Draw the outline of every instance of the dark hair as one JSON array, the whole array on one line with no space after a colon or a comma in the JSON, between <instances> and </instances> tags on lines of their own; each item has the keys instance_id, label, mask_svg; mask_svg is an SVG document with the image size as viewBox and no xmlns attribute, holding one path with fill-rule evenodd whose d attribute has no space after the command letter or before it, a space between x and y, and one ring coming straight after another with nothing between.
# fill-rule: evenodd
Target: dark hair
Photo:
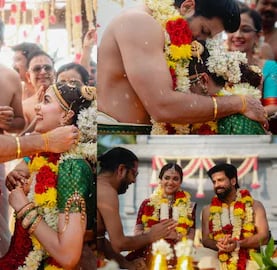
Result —
<instances>
[{"instance_id":1,"label":"dark hair","mask_svg":"<svg viewBox=\"0 0 277 270\"><path fill-rule=\"evenodd\" d=\"M100 168L100 173L107 172L113 172L117 169L120 164L124 164L126 167L130 169L134 167L134 163L138 161L138 159L136 155L131 151L127 149L120 147L115 147L107 151L98 157L98 160Z\"/></svg>"},{"instance_id":2,"label":"dark hair","mask_svg":"<svg viewBox=\"0 0 277 270\"><path fill-rule=\"evenodd\" d=\"M212 73L208 70L208 66L207 64L208 58L210 55L205 45L206 45L206 42L202 40L197 41L199 42L203 45L204 49L204 50L200 57L201 57L202 61L199 61L198 57L192 57L192 58L189 63L189 76L194 75L198 73L207 73L215 83L217 86L221 86L223 87L225 85L226 81L223 77L219 76L216 75L218 74Z\"/></svg>"},{"instance_id":3,"label":"dark hair","mask_svg":"<svg viewBox=\"0 0 277 270\"><path fill-rule=\"evenodd\" d=\"M74 70L81 76L82 82L86 85L90 84L89 83L89 75L88 71L81 65L73 62L64 65L59 68L56 75L56 77L57 79L60 74L61 73L68 70Z\"/></svg>"},{"instance_id":4,"label":"dark hair","mask_svg":"<svg viewBox=\"0 0 277 270\"><path fill-rule=\"evenodd\" d=\"M92 101L87 99L83 96L81 91L81 87L70 84L58 83L57 83L53 85L56 86L60 94L64 100L68 105L73 112L74 110L74 114L72 122L76 125L77 120L78 116L79 113L82 109L87 108L91 105Z\"/></svg>"},{"instance_id":5,"label":"dark hair","mask_svg":"<svg viewBox=\"0 0 277 270\"><path fill-rule=\"evenodd\" d=\"M183 177L183 173L182 169L178 164L174 163L168 163L162 167L159 174L159 179L163 179L162 178L165 172L171 169L174 169L179 175L182 183Z\"/></svg>"},{"instance_id":6,"label":"dark hair","mask_svg":"<svg viewBox=\"0 0 277 270\"><path fill-rule=\"evenodd\" d=\"M40 56L44 56L48 57L51 61L54 66L54 61L51 57L51 56L47 54L47 53L42 50L37 50L39 51L34 51L33 53L28 56L27 61L27 68L29 68L30 63L33 58Z\"/></svg>"},{"instance_id":7,"label":"dark hair","mask_svg":"<svg viewBox=\"0 0 277 270\"><path fill-rule=\"evenodd\" d=\"M208 176L212 179L212 175L215 173L219 172L224 171L225 175L231 180L233 178L237 179L236 180L236 183L235 188L238 189L239 187L238 180L237 171L236 167L231 164L225 163L222 163L218 164L213 167L207 172Z\"/></svg>"},{"instance_id":8,"label":"dark hair","mask_svg":"<svg viewBox=\"0 0 277 270\"><path fill-rule=\"evenodd\" d=\"M254 26L256 30L256 32L260 32L262 29L262 19L260 15L257 11L252 9L247 6L241 6L240 9L240 14L245 14L249 15L249 17L253 20Z\"/></svg>"},{"instance_id":9,"label":"dark hair","mask_svg":"<svg viewBox=\"0 0 277 270\"><path fill-rule=\"evenodd\" d=\"M37 44L28 42L22 42L24 43L20 43L13 46L11 48L14 52L19 51L21 51L24 56L28 59L28 57L32 54L37 51L42 51L42 50Z\"/></svg>"},{"instance_id":10,"label":"dark hair","mask_svg":"<svg viewBox=\"0 0 277 270\"><path fill-rule=\"evenodd\" d=\"M204 46L204 50L200 57L201 57L202 61L199 61L198 57L192 57L192 58L189 63L189 76L195 75L198 73L207 73L211 78L217 86L221 86L223 87L225 85L226 81L222 76L218 76L216 73L212 73L208 70L208 66L207 64L208 58L210 55L205 45L206 43L205 41L199 40L198 42L202 44ZM245 64L240 64L241 78L240 82L243 83L248 83L254 87L258 87L261 83L262 75L254 71L249 65Z\"/></svg>"},{"instance_id":11,"label":"dark hair","mask_svg":"<svg viewBox=\"0 0 277 270\"><path fill-rule=\"evenodd\" d=\"M224 30L231 33L237 31L240 25L240 13L237 1L235 0L195 0L195 12L194 16L202 16L209 19L216 17L220 18L223 22Z\"/></svg>"},{"instance_id":12,"label":"dark hair","mask_svg":"<svg viewBox=\"0 0 277 270\"><path fill-rule=\"evenodd\" d=\"M257 88L258 87L261 85L262 78L262 74L260 73L255 72L252 68L252 67L246 64L241 64L240 66L241 74L241 78L240 82L243 83L248 83L252 86Z\"/></svg>"}]
</instances>

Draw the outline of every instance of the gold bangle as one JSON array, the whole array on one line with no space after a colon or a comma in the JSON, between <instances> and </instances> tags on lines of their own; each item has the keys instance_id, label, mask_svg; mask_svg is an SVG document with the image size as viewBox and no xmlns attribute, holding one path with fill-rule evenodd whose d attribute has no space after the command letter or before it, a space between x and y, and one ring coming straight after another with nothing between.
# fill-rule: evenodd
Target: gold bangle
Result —
<instances>
[{"instance_id":1,"label":"gold bangle","mask_svg":"<svg viewBox=\"0 0 277 270\"><path fill-rule=\"evenodd\" d=\"M218 111L218 107L216 98L215 97L211 97L213 102L213 107L214 105L213 110L213 120L216 120Z\"/></svg>"},{"instance_id":2,"label":"gold bangle","mask_svg":"<svg viewBox=\"0 0 277 270\"><path fill-rule=\"evenodd\" d=\"M243 95L239 95L240 98L242 102L242 108L240 112L242 115L246 110L247 106L246 101L246 97Z\"/></svg>"},{"instance_id":3,"label":"gold bangle","mask_svg":"<svg viewBox=\"0 0 277 270\"><path fill-rule=\"evenodd\" d=\"M16 217L19 219L24 216L25 212L26 214L28 210L29 211L35 207L35 204L32 202L27 203L25 206L24 206L16 213Z\"/></svg>"},{"instance_id":4,"label":"gold bangle","mask_svg":"<svg viewBox=\"0 0 277 270\"><path fill-rule=\"evenodd\" d=\"M21 148L20 141L18 136L15 137L16 141L17 148L16 153L16 159L19 159L21 156Z\"/></svg>"},{"instance_id":5,"label":"gold bangle","mask_svg":"<svg viewBox=\"0 0 277 270\"><path fill-rule=\"evenodd\" d=\"M28 231L30 235L31 234L37 229L37 228L42 219L42 216L40 215L38 215L30 227Z\"/></svg>"},{"instance_id":6,"label":"gold bangle","mask_svg":"<svg viewBox=\"0 0 277 270\"><path fill-rule=\"evenodd\" d=\"M44 142L45 148L45 150L43 151L48 152L49 148L49 142L48 133L46 132L47 133L43 133L42 136Z\"/></svg>"},{"instance_id":7,"label":"gold bangle","mask_svg":"<svg viewBox=\"0 0 277 270\"><path fill-rule=\"evenodd\" d=\"M29 212L25 216L22 221L22 227L25 229L31 228L30 227L35 221L38 215L38 212L36 208L34 209L33 209Z\"/></svg>"}]
</instances>

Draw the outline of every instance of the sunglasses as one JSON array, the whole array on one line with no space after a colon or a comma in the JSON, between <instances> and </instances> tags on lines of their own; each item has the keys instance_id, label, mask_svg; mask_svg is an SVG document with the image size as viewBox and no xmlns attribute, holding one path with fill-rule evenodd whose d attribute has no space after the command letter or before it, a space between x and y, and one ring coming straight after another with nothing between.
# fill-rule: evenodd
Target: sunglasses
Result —
<instances>
[{"instance_id":1,"label":"sunglasses","mask_svg":"<svg viewBox=\"0 0 277 270\"><path fill-rule=\"evenodd\" d=\"M53 69L54 68L50 65L37 65L31 68L31 70L32 72L37 73L41 72L42 70L42 69L46 72L51 72Z\"/></svg>"}]
</instances>

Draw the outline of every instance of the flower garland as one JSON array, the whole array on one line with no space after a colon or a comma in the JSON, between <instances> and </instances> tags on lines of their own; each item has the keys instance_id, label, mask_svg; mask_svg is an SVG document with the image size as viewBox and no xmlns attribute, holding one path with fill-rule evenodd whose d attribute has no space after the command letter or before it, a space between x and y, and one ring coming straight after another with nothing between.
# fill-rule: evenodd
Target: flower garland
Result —
<instances>
[{"instance_id":1,"label":"flower garland","mask_svg":"<svg viewBox=\"0 0 277 270\"><path fill-rule=\"evenodd\" d=\"M191 50L192 34L187 22L179 13L174 4L174 0L145 0L145 4L152 11L152 17L160 23L165 32L165 43L164 47L165 57L172 79L174 91L177 91L185 93L189 91L190 86L190 82L188 78L188 66L192 54ZM163 123L159 123L152 119L151 118L152 126L151 134L186 134L189 132L188 125L184 125Z\"/></svg>"},{"instance_id":2,"label":"flower garland","mask_svg":"<svg viewBox=\"0 0 277 270\"><path fill-rule=\"evenodd\" d=\"M176 231L184 236L188 235L188 230L193 226L194 222L192 219L192 213L190 197L189 193L179 190L175 194L175 200L172 206L174 218L179 223L176 227ZM163 191L161 187L162 186L158 186L150 198L149 202L145 206L143 210L142 221L145 231L149 230L153 225L159 223L160 219L160 211L162 203L169 203L168 199L163 197Z\"/></svg>"},{"instance_id":3,"label":"flower garland","mask_svg":"<svg viewBox=\"0 0 277 270\"><path fill-rule=\"evenodd\" d=\"M34 156L28 166L31 176L35 178L35 181L32 181L31 185L30 190L27 196L29 200L34 202L37 208L39 214L43 216L44 221L48 224L48 226L57 231L58 216L57 201L57 190L56 188L57 184L58 162L61 154L42 153ZM53 259L48 257L49 256L46 251L34 235L30 235L32 242L33 248L25 259L24 265L17 268L20 270L34 270L38 269L42 261L42 260L46 259L44 269L49 270L62 269L58 265Z\"/></svg>"},{"instance_id":4,"label":"flower garland","mask_svg":"<svg viewBox=\"0 0 277 270\"><path fill-rule=\"evenodd\" d=\"M255 234L255 230L253 212L253 199L250 194L248 190L238 190L236 194L236 200L232 202L229 206L221 201L216 195L212 200L210 208L209 225L209 231L210 229L209 237L214 240L218 241L219 239L223 238L225 234L231 235L233 239L239 240L250 237ZM246 269L246 265L249 258L250 249L236 248L235 250L229 253L223 252L218 252L219 261L221 262L223 269L233 270L237 269L242 270Z\"/></svg>"},{"instance_id":5,"label":"flower garland","mask_svg":"<svg viewBox=\"0 0 277 270\"><path fill-rule=\"evenodd\" d=\"M87 108L80 111L78 115L77 121L77 125L80 131L80 135L79 142L76 146L67 152L62 154L60 160L61 162L67 159L74 159L83 158L91 161L92 162L96 162L97 144L96 145L97 137L97 121L96 123L97 112L96 107L97 109L96 103L92 102L91 106Z\"/></svg>"}]
</instances>

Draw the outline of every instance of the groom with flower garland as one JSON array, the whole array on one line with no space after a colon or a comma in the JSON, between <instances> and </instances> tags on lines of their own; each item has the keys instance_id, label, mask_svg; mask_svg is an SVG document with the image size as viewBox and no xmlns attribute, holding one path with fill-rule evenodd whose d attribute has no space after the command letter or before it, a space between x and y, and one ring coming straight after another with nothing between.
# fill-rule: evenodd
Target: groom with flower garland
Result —
<instances>
[{"instance_id":1,"label":"groom with flower garland","mask_svg":"<svg viewBox=\"0 0 277 270\"><path fill-rule=\"evenodd\" d=\"M211 204L203 208L202 217L202 242L205 247L218 251L218 257L221 265L221 269L232 270L243 270L247 269L252 270L258 269L256 263L250 259L250 251L254 249L259 249L260 245L266 244L269 239L269 229L265 209L261 202L254 200L251 196L248 190L239 189L237 173L237 168L230 164L224 163L215 166L208 171L208 175L212 180L216 196L212 199Z\"/></svg>"},{"instance_id":2,"label":"groom with flower garland","mask_svg":"<svg viewBox=\"0 0 277 270\"><path fill-rule=\"evenodd\" d=\"M98 113L99 133L102 126L117 126L125 133L135 128L142 132L149 130L151 116L154 121L181 124L204 122L224 117L232 114L240 113L267 126L264 110L259 101L249 96L242 98L238 96L209 98L189 93L188 64L193 50L191 44L193 39L206 39L214 36L224 30L228 32L235 32L240 24L240 16L239 9L235 0L145 0L145 4L136 9L130 9L117 16L109 25L103 35L98 52ZM175 130L168 130L169 134L176 133ZM187 16L187 21L183 18Z\"/></svg>"}]
</instances>

